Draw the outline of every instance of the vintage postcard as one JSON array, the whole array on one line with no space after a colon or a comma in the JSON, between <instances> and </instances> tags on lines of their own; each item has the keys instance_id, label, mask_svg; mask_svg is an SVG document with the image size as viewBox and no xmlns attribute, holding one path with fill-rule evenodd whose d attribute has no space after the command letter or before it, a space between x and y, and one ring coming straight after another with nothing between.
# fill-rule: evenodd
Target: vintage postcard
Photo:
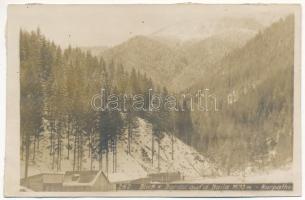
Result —
<instances>
[{"instance_id":1,"label":"vintage postcard","mask_svg":"<svg viewBox=\"0 0 305 200\"><path fill-rule=\"evenodd\" d=\"M299 5L218 5L196 4L146 5L9 5L7 21L7 117L5 175L5 195L20 197L56 197L63 196L78 197L91 196L206 197L233 196L301 196L300 99L300 62L301 10Z\"/></svg>"}]
</instances>

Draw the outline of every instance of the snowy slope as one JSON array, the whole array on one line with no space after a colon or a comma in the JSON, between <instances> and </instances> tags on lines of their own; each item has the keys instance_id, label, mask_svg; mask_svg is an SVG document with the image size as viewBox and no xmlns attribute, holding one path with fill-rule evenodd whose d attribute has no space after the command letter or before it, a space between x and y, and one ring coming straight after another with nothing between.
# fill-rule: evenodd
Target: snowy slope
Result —
<instances>
[{"instance_id":1,"label":"snowy slope","mask_svg":"<svg viewBox=\"0 0 305 200\"><path fill-rule=\"evenodd\" d=\"M210 163L200 154L196 150L189 146L183 143L182 141L175 137L174 140L174 160L172 160L171 136L165 133L160 143L160 172L179 172L188 177L198 177L206 175L211 175L212 172ZM151 173L158 172L158 168L157 153L158 145L156 140L154 143L154 148L155 149L153 166L151 161L152 157L151 149L152 143L152 128L151 124L140 118L138 118L138 122L139 126L134 132L131 147L131 155L137 163L144 168L147 173ZM124 138L120 144L120 150L127 150L127 133L125 133Z\"/></svg>"},{"instance_id":2,"label":"snowy slope","mask_svg":"<svg viewBox=\"0 0 305 200\"><path fill-rule=\"evenodd\" d=\"M113 181L117 181L141 178L148 176L146 174L158 172L157 150L158 146L157 141L154 142L154 161L153 166L151 161L152 151L151 153L152 139L152 125L146 121L140 118L137 118L138 124L137 128L133 130L131 145L131 153L128 155L127 148L127 130L122 134L117 145L117 169L116 173L112 173L112 152L109 152L108 176ZM171 136L163 132L163 137L160 143L160 172L179 172L187 179L198 178L211 175L213 174L213 165L193 148L185 144L180 140L174 136L174 160L172 160ZM40 140L40 148L36 156L35 162L31 161L29 171L29 175L45 172L56 172L56 165L54 171L52 168L52 157L49 151L49 138L45 136ZM67 150L65 147L63 150L62 162L60 171L64 172L65 171L72 170L73 162L73 150L70 151L70 160L67 159ZM88 155L88 142L84 146L84 156L82 170L90 170L90 159ZM93 169L97 170L99 165L98 160L93 160ZM106 172L106 167L105 156L103 156L103 171ZM21 174L23 178L24 162L22 160ZM66 138L63 139L63 144L66 144Z\"/></svg>"}]
</instances>

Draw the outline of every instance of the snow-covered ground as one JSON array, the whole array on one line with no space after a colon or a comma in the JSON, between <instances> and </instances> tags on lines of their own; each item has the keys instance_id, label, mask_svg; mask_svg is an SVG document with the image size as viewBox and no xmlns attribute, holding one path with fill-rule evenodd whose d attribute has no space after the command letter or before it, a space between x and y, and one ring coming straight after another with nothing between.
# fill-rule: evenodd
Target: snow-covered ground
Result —
<instances>
[{"instance_id":1,"label":"snow-covered ground","mask_svg":"<svg viewBox=\"0 0 305 200\"><path fill-rule=\"evenodd\" d=\"M116 173L112 173L112 165L113 161L112 152L109 152L108 177L114 181L142 178L142 177L146 177L148 173L158 172L158 144L156 140L154 143L154 163L151 162L152 156L151 148L152 146L152 125L143 119L137 118L138 124L137 128L133 130L131 145L131 153L128 155L128 146L127 131L125 131L118 141L117 144L117 168ZM160 143L160 172L180 172L184 177L193 178L197 178L203 176L210 176L213 172L213 165L193 148L187 145L174 136L174 159L172 160L172 145L171 135L163 133L163 137ZM49 138L45 136L41 138L40 144L40 148L36 155L35 162L32 162L29 169L29 175L39 174L45 172L57 172L56 167L52 170L52 157L49 153ZM67 159L67 150L65 147L62 153L61 172L72 170L73 162L73 150L70 151L70 160ZM88 156L88 144L84 144L84 157L82 166L82 170L90 170L90 159ZM98 160L93 160L93 169L97 170L99 165ZM103 156L103 171L106 172L106 167L105 156ZM24 173L24 162L22 162L21 172L22 178ZM63 139L63 144L66 144L66 139Z\"/></svg>"},{"instance_id":2,"label":"snow-covered ground","mask_svg":"<svg viewBox=\"0 0 305 200\"><path fill-rule=\"evenodd\" d=\"M230 183L234 182L238 183L249 182L284 182L291 181L292 171L290 167L274 170L268 173L264 172L254 174L248 172L246 176L218 176L213 163L212 163L193 148L184 143L174 136L174 159L172 159L172 143L171 134L163 133L163 137L160 143L160 170L158 170L158 144L156 140L154 143L154 161L152 165L152 125L143 119L137 117L138 125L133 131L131 145L131 153L128 155L128 147L127 130L123 133L117 143L117 169L115 173L112 172L112 167L113 159L112 152L109 152L108 177L112 182L131 180L146 177L149 173L164 172L180 172L183 177L183 182L194 183ZM52 169L52 157L49 153L49 137L43 136L40 142L40 149L37 153L35 162L31 162L29 169L29 175L32 175L47 172L59 172L55 169ZM70 159L67 159L67 149L63 148L62 159L60 172L71 171L73 164L73 150L70 151ZM88 152L88 140L84 145L84 157L82 166L82 170L89 170L91 162ZM99 162L93 159L93 170L99 170ZM104 155L103 157L102 166L104 172L106 175L106 160ZM21 165L21 177L23 177L24 171L24 163L22 160ZM67 143L66 138L63 138L63 144Z\"/></svg>"},{"instance_id":3,"label":"snow-covered ground","mask_svg":"<svg viewBox=\"0 0 305 200\"><path fill-rule=\"evenodd\" d=\"M171 135L164 133L160 143L160 172L180 172L184 176L193 177L197 177L205 175L211 175L211 171L212 165L199 153L196 150L182 142L182 141L175 137L174 138L174 159L172 159L172 144ZM131 155L137 163L149 173L158 172L158 144L156 140L154 143L154 160L153 165L151 161L152 159L152 128L151 124L140 118L138 118L138 128L134 131L133 135L133 139L131 145ZM120 148L127 150L127 132L121 144Z\"/></svg>"},{"instance_id":4,"label":"snow-covered ground","mask_svg":"<svg viewBox=\"0 0 305 200\"><path fill-rule=\"evenodd\" d=\"M183 176L188 177L198 177L210 175L212 174L212 164L193 148L187 145L180 140L174 136L174 155L172 160L172 144L171 135L164 133L164 137L162 139L160 143L160 172L180 172ZM119 154L126 158L118 159L118 163L126 161L127 159L131 159L134 163L132 163L136 166L140 166L146 173L153 173L158 172L158 144L156 140L154 143L154 160L153 165L151 161L152 159L152 128L151 124L140 118L138 118L138 127L133 133L131 145L131 153L129 156L127 153L127 132L123 136L121 142L119 142L118 147ZM125 167L122 164L122 167L119 166L120 169Z\"/></svg>"}]
</instances>

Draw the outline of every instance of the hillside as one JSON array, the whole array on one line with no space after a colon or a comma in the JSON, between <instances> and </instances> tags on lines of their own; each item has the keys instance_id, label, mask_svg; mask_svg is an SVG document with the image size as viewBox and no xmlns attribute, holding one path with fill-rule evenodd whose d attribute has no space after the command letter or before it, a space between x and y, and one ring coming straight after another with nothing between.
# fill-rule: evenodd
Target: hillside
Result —
<instances>
[{"instance_id":1,"label":"hillside","mask_svg":"<svg viewBox=\"0 0 305 200\"><path fill-rule=\"evenodd\" d=\"M143 36L136 36L118 45L108 49L95 47L91 49L93 54L101 56L109 63L113 61L122 64L127 71L131 71L134 68L142 73L148 74L154 82L161 86L166 85L172 92L180 92L188 88L206 76L208 72L215 64L219 62L228 54L232 51L242 47L249 39L253 38L258 31L263 29L263 25L251 18L245 18L241 19L235 18L226 19L225 17L217 20L199 19L196 21L182 22L164 27L156 31L149 35Z\"/></svg>"},{"instance_id":2,"label":"hillside","mask_svg":"<svg viewBox=\"0 0 305 200\"><path fill-rule=\"evenodd\" d=\"M271 162L275 166L282 165L291 162L292 156L292 121L293 99L292 93L293 89L294 41L294 19L292 15L284 19L280 20L258 34L243 47L230 53L226 56L209 71L209 75L192 86L190 90L194 92L200 89L209 88L211 93L217 96L218 106L219 112L204 113L200 112L193 113L193 120L194 124L200 124L196 128L198 134L197 147L205 154L213 157L220 161L219 165L227 169L227 173L229 174L236 170L243 170L248 166L257 165L268 166Z\"/></svg>"},{"instance_id":3,"label":"hillside","mask_svg":"<svg viewBox=\"0 0 305 200\"><path fill-rule=\"evenodd\" d=\"M166 85L170 90L178 92L190 86L200 79L205 74L208 69L230 52L244 45L250 38L254 36L255 31L242 31L232 30L224 33L219 33L210 37L200 40L180 41L173 38L159 37L153 37L137 36L119 45L109 49L100 54L107 62L111 62L113 60L118 63L121 63L129 72L133 68L140 71L140 72L149 74L154 81L161 85Z\"/></svg>"},{"instance_id":4,"label":"hillside","mask_svg":"<svg viewBox=\"0 0 305 200\"><path fill-rule=\"evenodd\" d=\"M21 109L20 158L22 165L21 169L22 177L27 177L33 173L91 169L103 169L107 174L113 171L134 178L156 171L178 171L185 176L195 177L215 174L208 161L190 146L187 139L192 132L189 112L178 112L173 115L163 106L155 112L145 112L134 107L136 94L142 94L147 103L141 104L145 111L149 106L148 101L152 99L151 94L147 92L151 88L155 88L156 84L146 75L133 70L130 74L123 67L112 62L109 64L78 48L69 48L63 50L45 38L39 29L35 32L20 31L21 95ZM170 144L171 139L167 133L173 132L177 138L173 137L175 143L173 152ZM162 96L170 94L164 86L161 91L152 91L154 95L158 92ZM141 47L141 41L145 41L145 48L148 41L144 38L135 38L137 46ZM154 144L154 157L150 158L150 144ZM152 50L161 46L150 40ZM115 95L120 99L112 101L108 99ZM122 94L127 94L124 98L120 98ZM100 101L95 101L96 97L100 97ZM183 139L188 145L177 139ZM126 133L128 144L128 149L126 145ZM175 154L172 159L170 152ZM148 121L139 120L141 118ZM104 98L105 93L108 97ZM123 110L119 109L120 105Z\"/></svg>"},{"instance_id":5,"label":"hillside","mask_svg":"<svg viewBox=\"0 0 305 200\"><path fill-rule=\"evenodd\" d=\"M170 89L175 90L179 92L184 90L191 86L202 79L202 77L209 76L209 71L221 60L231 52L243 46L247 41L253 37L255 32L249 32L229 31L224 33L220 33L200 41L191 42L185 42L182 46L181 44L181 49L179 49L186 58L189 64L170 82Z\"/></svg>"},{"instance_id":6,"label":"hillside","mask_svg":"<svg viewBox=\"0 0 305 200\"><path fill-rule=\"evenodd\" d=\"M217 83L222 82L222 84L234 88L234 86L246 81L253 80L261 80L265 78L260 76L270 76L270 73L265 73L266 70L274 70L286 68L293 63L293 39L294 35L293 28L293 18L291 15L290 17L275 23L266 29L260 32L252 39L246 43L244 47L233 51L218 62L209 72L210 76L194 84L194 88L199 87L202 85L208 85L211 87L216 87L216 85L213 81L217 76ZM227 84L230 78L230 84Z\"/></svg>"},{"instance_id":7,"label":"hillside","mask_svg":"<svg viewBox=\"0 0 305 200\"><path fill-rule=\"evenodd\" d=\"M154 142L155 147L154 164L151 163L152 125L146 121L138 117L137 122L137 128L135 128L131 145L131 154L128 154L127 149L127 130L121 135L117 145L117 170L114 174L112 171L113 165L113 156L112 152L109 152L109 163L108 167L109 177L114 180L123 179L134 179L144 177L149 173L153 173L158 172L157 153L157 141ZM186 179L191 179L203 176L208 176L215 175L216 172L211 163L194 149L175 137L174 140L174 160L171 159L171 136L164 132L164 134L160 144L160 172L175 172L179 171ZM40 148L35 159L30 165L29 175L45 172L57 172L57 170L52 168L52 157L49 153L49 138L45 137L41 137ZM84 145L84 151L83 166L82 170L90 170L90 159L88 156L88 140ZM70 159L63 158L60 171L65 172L73 169L73 160L71 155ZM99 163L97 160L93 160L93 169L99 169ZM105 155L104 153L103 166L103 170L106 174L106 164ZM67 138L65 138L61 141L65 144L67 143ZM21 177L23 177L23 167L21 167ZM67 148L62 151L66 154ZM30 150L33 151L33 146ZM22 161L22 166L25 164ZM45 135L49 135L46 132Z\"/></svg>"},{"instance_id":8,"label":"hillside","mask_svg":"<svg viewBox=\"0 0 305 200\"><path fill-rule=\"evenodd\" d=\"M150 75L154 81L161 85L166 85L170 79L180 72L187 64L187 62L183 55L166 45L154 39L149 38L144 36L136 36L123 43L108 50L103 53L102 56L105 60L109 62L113 60L116 62L121 63L127 71L131 71L132 67L139 71Z\"/></svg>"}]
</instances>

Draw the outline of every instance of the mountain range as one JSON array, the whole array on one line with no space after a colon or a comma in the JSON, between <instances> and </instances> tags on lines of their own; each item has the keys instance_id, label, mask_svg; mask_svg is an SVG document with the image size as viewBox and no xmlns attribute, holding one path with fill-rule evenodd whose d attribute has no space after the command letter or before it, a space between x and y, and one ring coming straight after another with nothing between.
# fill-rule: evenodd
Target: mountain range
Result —
<instances>
[{"instance_id":1,"label":"mountain range","mask_svg":"<svg viewBox=\"0 0 305 200\"><path fill-rule=\"evenodd\" d=\"M184 90L194 84L195 82L200 81L201 77L206 76L209 68L211 68L225 56L231 52L245 45L248 40L254 37L263 26L255 20L250 18L244 19L225 19L215 22L204 23L199 26L197 22L183 23L182 27L180 23L165 27L149 35L141 35L133 37L126 41L120 44L110 48L100 47L87 47L82 49L86 50L90 50L94 55L98 55L102 57L108 62L113 61L117 63L123 64L124 68L130 71L133 68L148 75L157 83L161 86L165 86L176 93ZM192 38L189 38L185 35L192 35Z\"/></svg>"}]
</instances>

